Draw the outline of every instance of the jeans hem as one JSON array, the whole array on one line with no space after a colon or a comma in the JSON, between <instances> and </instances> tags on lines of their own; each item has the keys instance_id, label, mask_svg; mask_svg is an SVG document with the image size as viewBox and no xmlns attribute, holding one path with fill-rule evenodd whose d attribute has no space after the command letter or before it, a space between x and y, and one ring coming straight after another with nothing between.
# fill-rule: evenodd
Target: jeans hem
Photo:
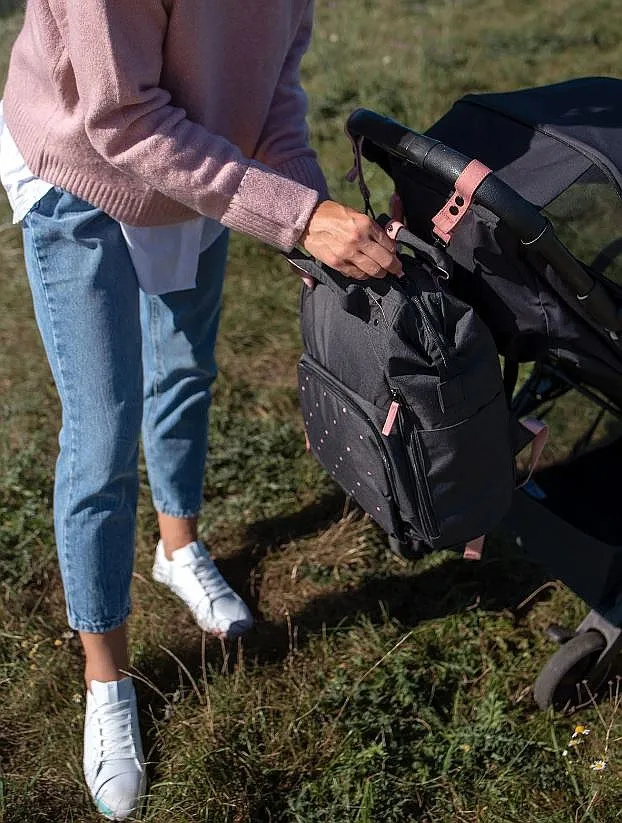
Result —
<instances>
[{"instance_id":1,"label":"jeans hem","mask_svg":"<svg viewBox=\"0 0 622 823\"><path fill-rule=\"evenodd\" d=\"M121 627L127 621L132 609L128 609L124 615L118 618L113 618L104 622L94 622L86 620L81 620L68 615L69 627L75 631L99 634L109 632Z\"/></svg>"},{"instance_id":2,"label":"jeans hem","mask_svg":"<svg viewBox=\"0 0 622 823\"><path fill-rule=\"evenodd\" d=\"M160 504L154 501L154 506L158 514L162 514L168 516L180 519L193 519L198 517L200 513L200 506L186 509L175 509L164 504Z\"/></svg>"}]
</instances>

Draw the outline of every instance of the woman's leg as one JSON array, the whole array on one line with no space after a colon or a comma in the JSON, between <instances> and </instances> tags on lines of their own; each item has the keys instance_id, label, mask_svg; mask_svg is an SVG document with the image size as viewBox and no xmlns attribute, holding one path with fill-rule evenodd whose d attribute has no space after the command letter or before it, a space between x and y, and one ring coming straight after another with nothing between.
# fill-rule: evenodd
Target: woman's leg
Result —
<instances>
[{"instance_id":1,"label":"woman's leg","mask_svg":"<svg viewBox=\"0 0 622 823\"><path fill-rule=\"evenodd\" d=\"M159 515L163 539L168 553L196 538L196 519L201 506L208 441L208 418L211 401L211 388L217 372L214 350L217 336L229 233L223 232L211 247L200 255L196 288L162 295L140 294L141 319L143 334L144 395L143 442L154 505Z\"/></svg>"},{"instance_id":2,"label":"woman's leg","mask_svg":"<svg viewBox=\"0 0 622 823\"><path fill-rule=\"evenodd\" d=\"M144 789L145 774L134 688L123 672L128 664L125 624L130 611L130 587L133 565L135 517L138 487L137 460L142 412L142 368L137 280L118 224L98 209L58 189L51 190L24 220L24 249L36 316L62 404L62 424L55 482L54 513L57 547L70 625L80 633L86 657L87 692L84 746L84 772L92 796L102 813L119 820L133 812Z\"/></svg>"},{"instance_id":3,"label":"woman's leg","mask_svg":"<svg viewBox=\"0 0 622 823\"><path fill-rule=\"evenodd\" d=\"M122 628L130 612L130 585L133 565L135 517L138 487L137 460L142 409L142 370L137 279L118 225L103 212L59 189L51 190L24 220L25 255L37 320L62 404L62 425L56 473L54 508L56 539L70 625L82 633L101 635ZM126 655L120 653L117 631L110 657L125 662ZM96 651L86 662L101 679ZM101 641L90 650L101 648Z\"/></svg>"},{"instance_id":4,"label":"woman's leg","mask_svg":"<svg viewBox=\"0 0 622 823\"><path fill-rule=\"evenodd\" d=\"M208 417L211 400L211 387L217 372L214 352L217 334L227 249L227 234L223 232L217 241L200 256L196 289L156 296L141 294L141 319L143 330L143 357L145 381L143 440L150 483L162 538L156 550L154 578L167 585L187 603L203 630L222 635L233 636L251 627L252 618L246 606L221 577L197 535L197 517L201 505L208 441Z\"/></svg>"}]
</instances>

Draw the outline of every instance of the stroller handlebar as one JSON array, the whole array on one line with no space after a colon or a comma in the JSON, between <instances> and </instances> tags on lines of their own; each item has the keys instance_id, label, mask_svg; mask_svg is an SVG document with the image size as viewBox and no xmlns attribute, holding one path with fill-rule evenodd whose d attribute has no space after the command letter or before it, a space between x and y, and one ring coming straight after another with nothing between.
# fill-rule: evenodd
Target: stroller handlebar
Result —
<instances>
[{"instance_id":1,"label":"stroller handlebar","mask_svg":"<svg viewBox=\"0 0 622 823\"><path fill-rule=\"evenodd\" d=\"M582 303L583 307L597 324L615 332L622 331L622 312L603 285L592 277L584 267L557 238L548 219L537 208L491 172L475 190L473 202L482 206L497 216L524 244L543 256ZM471 162L471 158L428 136L414 132L402 124L372 111L360 108L351 114L346 125L346 132L355 140L362 138L364 147L366 142L401 160L411 164L435 176L452 189L457 179Z\"/></svg>"},{"instance_id":2,"label":"stroller handlebar","mask_svg":"<svg viewBox=\"0 0 622 823\"><path fill-rule=\"evenodd\" d=\"M457 179L471 162L471 158L428 136L414 132L393 120L366 109L358 109L348 119L346 129L353 138L362 138L388 153L434 175L452 188ZM475 193L474 201L493 212L528 243L536 238L545 231L548 222L539 210L493 174L484 180Z\"/></svg>"}]
</instances>

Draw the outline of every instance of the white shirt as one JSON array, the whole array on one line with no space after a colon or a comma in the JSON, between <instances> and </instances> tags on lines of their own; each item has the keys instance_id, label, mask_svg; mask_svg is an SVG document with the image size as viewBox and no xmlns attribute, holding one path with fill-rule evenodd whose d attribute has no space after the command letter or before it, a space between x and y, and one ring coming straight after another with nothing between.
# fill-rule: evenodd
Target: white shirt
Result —
<instances>
[{"instance_id":1,"label":"white shirt","mask_svg":"<svg viewBox=\"0 0 622 823\"><path fill-rule=\"evenodd\" d=\"M192 220L173 225L150 227L135 227L120 223L140 287L148 294L160 294L194 288L196 284L196 275L199 255L213 244L225 228L216 221L202 216ZM13 213L13 222L18 224L31 209L53 186L36 177L28 168L3 119L2 104L0 100L0 180L6 191Z\"/></svg>"}]
</instances>

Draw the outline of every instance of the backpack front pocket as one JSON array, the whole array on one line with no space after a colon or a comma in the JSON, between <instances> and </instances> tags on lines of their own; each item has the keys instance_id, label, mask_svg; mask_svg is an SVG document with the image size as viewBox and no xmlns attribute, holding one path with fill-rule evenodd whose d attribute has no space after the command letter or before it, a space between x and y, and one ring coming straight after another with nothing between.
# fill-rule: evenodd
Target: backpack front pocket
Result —
<instances>
[{"instance_id":1,"label":"backpack front pocket","mask_svg":"<svg viewBox=\"0 0 622 823\"><path fill-rule=\"evenodd\" d=\"M396 490L394 470L377 421L365 409L368 404L349 389L336 381L323 367L305 354L299 362L299 389L301 408L311 450L317 459L341 487L360 504L388 534L402 538L402 528L396 507Z\"/></svg>"}]
</instances>

